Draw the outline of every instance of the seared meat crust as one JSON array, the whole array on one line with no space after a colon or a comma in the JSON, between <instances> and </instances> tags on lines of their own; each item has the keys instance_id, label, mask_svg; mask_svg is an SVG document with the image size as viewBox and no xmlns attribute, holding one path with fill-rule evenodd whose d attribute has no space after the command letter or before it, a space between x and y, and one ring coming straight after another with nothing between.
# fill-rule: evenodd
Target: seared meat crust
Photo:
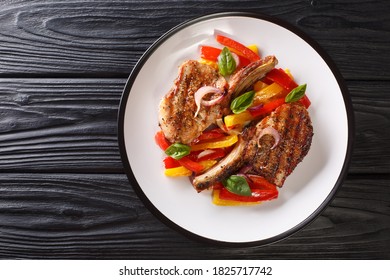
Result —
<instances>
[{"instance_id":1,"label":"seared meat crust","mask_svg":"<svg viewBox=\"0 0 390 280\"><path fill-rule=\"evenodd\" d=\"M160 102L159 111L159 124L167 139L171 142L179 142L185 144L189 144L211 125L216 123L216 120L230 113L230 100L241 94L255 82L265 76L270 70L274 68L278 61L274 56L268 56L263 59L254 62L236 72L231 78L228 84L224 77L220 75L218 71L212 67L194 60L185 61L180 67L178 76L174 82L173 86ZM207 107L202 105L198 114L194 117L197 108L195 102L194 95L197 90L204 86L213 86L225 92L225 96L220 103ZM218 97L218 94L209 94L204 98L210 100Z\"/></svg>"},{"instance_id":2,"label":"seared meat crust","mask_svg":"<svg viewBox=\"0 0 390 280\"><path fill-rule=\"evenodd\" d=\"M224 98L221 103L208 107L202 106L196 118L194 116L197 108L195 102L194 95L197 90L204 86L213 86L225 92L228 85L224 77L219 74L217 70L210 66L194 60L185 61L180 67L178 76L174 82L173 86L170 90L164 97L160 103L159 110L159 124L167 139L171 142L179 142L185 144L189 144L203 132L208 127L225 114L229 112L229 98ZM212 99L216 97L215 94L210 94L206 97Z\"/></svg>"},{"instance_id":3,"label":"seared meat crust","mask_svg":"<svg viewBox=\"0 0 390 280\"><path fill-rule=\"evenodd\" d=\"M298 102L295 103L285 104L279 107L272 113L260 121L259 123L246 128L240 137L238 142L230 154L223 159L215 166L203 174L194 177L192 182L195 188L198 192L208 188L238 171L244 166L249 167L248 173L263 176L270 182L279 187L283 185L286 178L304 158L310 149L313 133L313 129L309 115L305 107ZM280 141L276 147L272 148L275 142L274 137L269 134L265 134L259 139L261 131L268 127L272 127L277 131L280 136Z\"/></svg>"}]
</instances>

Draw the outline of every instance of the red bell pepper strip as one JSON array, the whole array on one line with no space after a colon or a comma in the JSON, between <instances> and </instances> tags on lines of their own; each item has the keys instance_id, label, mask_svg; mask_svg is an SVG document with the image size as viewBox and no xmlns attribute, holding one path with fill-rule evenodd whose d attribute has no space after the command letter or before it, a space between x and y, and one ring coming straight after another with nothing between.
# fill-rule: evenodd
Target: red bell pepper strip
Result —
<instances>
[{"instance_id":1,"label":"red bell pepper strip","mask_svg":"<svg viewBox=\"0 0 390 280\"><path fill-rule=\"evenodd\" d=\"M278 107L285 103L285 98L283 97L284 98L279 98L264 104L263 106L259 105L259 106L252 107L247 109L252 116L255 117L256 117L269 114L270 113Z\"/></svg>"},{"instance_id":2,"label":"red bell pepper strip","mask_svg":"<svg viewBox=\"0 0 390 280\"><path fill-rule=\"evenodd\" d=\"M276 185L271 183L264 178L264 177L257 175L247 174L247 179L249 186L250 184L251 189L261 189L266 190L277 191L277 189Z\"/></svg>"},{"instance_id":3,"label":"red bell pepper strip","mask_svg":"<svg viewBox=\"0 0 390 280\"><path fill-rule=\"evenodd\" d=\"M213 160L222 158L223 157L226 155L225 149L221 148L216 149L212 150L212 152L208 154L197 158L197 161Z\"/></svg>"},{"instance_id":4,"label":"red bell pepper strip","mask_svg":"<svg viewBox=\"0 0 390 280\"><path fill-rule=\"evenodd\" d=\"M160 129L155 135L155 141L158 146L164 151L171 145L165 137L163 132Z\"/></svg>"},{"instance_id":5,"label":"red bell pepper strip","mask_svg":"<svg viewBox=\"0 0 390 280\"><path fill-rule=\"evenodd\" d=\"M204 168L202 165L192 160L191 160L189 156L186 156L178 160L176 160L179 164L196 173L197 173L201 172ZM171 145L165 137L162 131L158 131L155 135L155 140L157 144L164 151Z\"/></svg>"},{"instance_id":6,"label":"red bell pepper strip","mask_svg":"<svg viewBox=\"0 0 390 280\"><path fill-rule=\"evenodd\" d=\"M277 68L275 68L270 71L267 74L265 78L274 82L275 82L283 87L289 92L298 86L298 85L283 69Z\"/></svg>"},{"instance_id":7,"label":"red bell pepper strip","mask_svg":"<svg viewBox=\"0 0 390 280\"><path fill-rule=\"evenodd\" d=\"M229 47L241 53L244 57L248 59L252 62L256 61L260 59L260 56L242 44L232 39L222 35L218 34L215 37L217 42L227 47Z\"/></svg>"},{"instance_id":8,"label":"red bell pepper strip","mask_svg":"<svg viewBox=\"0 0 390 280\"><path fill-rule=\"evenodd\" d=\"M226 136L226 134L223 130L219 128L216 128L208 131L204 131L199 137L194 140L194 143L197 143L201 141L205 141L212 140L224 137Z\"/></svg>"},{"instance_id":9,"label":"red bell pepper strip","mask_svg":"<svg viewBox=\"0 0 390 280\"><path fill-rule=\"evenodd\" d=\"M180 164L181 165L194 172L197 173L201 172L204 168L201 164L196 162L192 160L187 156L186 156L182 158L178 160L177 160Z\"/></svg>"},{"instance_id":10,"label":"red bell pepper strip","mask_svg":"<svg viewBox=\"0 0 390 280\"><path fill-rule=\"evenodd\" d=\"M308 95L304 95L299 101L306 107L306 109L310 107L311 103L311 102L307 96Z\"/></svg>"},{"instance_id":11,"label":"red bell pepper strip","mask_svg":"<svg viewBox=\"0 0 390 280\"><path fill-rule=\"evenodd\" d=\"M171 157L165 157L163 161L165 169L173 168L181 166L179 162Z\"/></svg>"},{"instance_id":12,"label":"red bell pepper strip","mask_svg":"<svg viewBox=\"0 0 390 280\"><path fill-rule=\"evenodd\" d=\"M204 45L200 46L200 57L207 60L213 61L217 61L220 54L222 50L221 49L210 46L202 46Z\"/></svg>"},{"instance_id":13,"label":"red bell pepper strip","mask_svg":"<svg viewBox=\"0 0 390 280\"><path fill-rule=\"evenodd\" d=\"M251 189L253 195L249 196L243 196L239 195L229 192L226 188L222 188L221 190L220 188L219 198L225 200L237 201L244 202L253 202L264 201L274 199L278 197L278 191L276 190L269 190L255 189Z\"/></svg>"},{"instance_id":14,"label":"red bell pepper strip","mask_svg":"<svg viewBox=\"0 0 390 280\"><path fill-rule=\"evenodd\" d=\"M221 182L218 182L214 183L211 187L211 189L223 189L224 187L224 186Z\"/></svg>"},{"instance_id":15,"label":"red bell pepper strip","mask_svg":"<svg viewBox=\"0 0 390 280\"><path fill-rule=\"evenodd\" d=\"M218 62L218 57L220 54L222 50L222 49L217 48L210 46L200 46L200 57L207 60L211 61ZM245 57L235 52L239 58L239 66L242 67L246 66L251 63L251 61ZM234 52L234 50L231 51Z\"/></svg>"}]
</instances>

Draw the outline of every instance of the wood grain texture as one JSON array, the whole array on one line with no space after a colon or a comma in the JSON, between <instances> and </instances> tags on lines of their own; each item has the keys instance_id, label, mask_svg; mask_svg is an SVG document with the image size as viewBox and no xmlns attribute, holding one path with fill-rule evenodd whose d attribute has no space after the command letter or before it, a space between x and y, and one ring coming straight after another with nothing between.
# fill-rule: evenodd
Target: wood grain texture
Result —
<instances>
[{"instance_id":1,"label":"wood grain texture","mask_svg":"<svg viewBox=\"0 0 390 280\"><path fill-rule=\"evenodd\" d=\"M0 0L0 259L292 259L390 259L390 74L390 1L361 0L343 1L332 0L288 1L259 0L225 1L161 1L157 0L135 1L94 1ZM264 247L238 248L216 247L190 240L163 224L141 203L124 174L117 143L117 115L120 96L128 75L144 51L165 32L178 24L205 14L228 11L260 12L287 21L305 32L320 44L335 62L346 80L352 99L355 116L356 134L349 175L330 205L316 220L299 232L284 240Z\"/></svg>"},{"instance_id":2,"label":"wood grain texture","mask_svg":"<svg viewBox=\"0 0 390 280\"><path fill-rule=\"evenodd\" d=\"M269 14L293 24L305 32L320 44L330 55L336 63L346 79L362 80L389 80L390 58L382 54L390 51L390 20L388 16L390 9L388 1L351 1L346 4L341 1L266 1L241 0L239 5L234 1L207 1L206 5L201 1L84 1L78 0L73 2L31 1L3 1L0 5L0 23L2 27L0 33L0 76L41 77L79 76L126 77L144 51L160 36L176 25L202 15L218 12L236 11L257 12ZM364 68L361 60L363 56L365 59ZM376 65L382 65L379 72Z\"/></svg>"},{"instance_id":3,"label":"wood grain texture","mask_svg":"<svg viewBox=\"0 0 390 280\"><path fill-rule=\"evenodd\" d=\"M172 258L185 259L197 258L208 259L264 258L268 259L288 258L313 259L336 258L359 259L363 258L377 259L390 257L387 244L390 240L390 196L387 188L390 182L389 178L383 178L375 181L353 177L347 180L329 207L314 222L298 233L280 242L268 246L236 249L210 246L189 240L162 224L146 209L133 192L124 175L72 174L12 174L0 176L0 202L2 206L0 210L0 258L33 258L37 256L47 259L87 258L118 259L168 259Z\"/></svg>"}]
</instances>

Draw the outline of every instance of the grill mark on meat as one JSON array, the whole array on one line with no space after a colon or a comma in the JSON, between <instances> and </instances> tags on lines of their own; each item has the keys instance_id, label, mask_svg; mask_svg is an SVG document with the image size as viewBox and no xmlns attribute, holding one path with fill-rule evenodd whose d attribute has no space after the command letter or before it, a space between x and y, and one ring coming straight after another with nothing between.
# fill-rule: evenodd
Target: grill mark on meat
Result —
<instances>
[{"instance_id":1,"label":"grill mark on meat","mask_svg":"<svg viewBox=\"0 0 390 280\"><path fill-rule=\"evenodd\" d=\"M171 142L177 142L185 144L189 144L211 125L216 123L216 120L230 113L230 100L240 94L255 82L265 76L277 63L277 59L273 56L268 56L263 59L252 63L238 71L230 79L229 85L223 76L217 70L210 66L194 60L190 60L185 62L180 66L178 75L171 89L164 97L160 103L159 112L159 124L166 138ZM197 108L194 97L195 91L204 86L211 86L216 87L224 92L225 96L220 103L210 106L201 106L199 111L196 117L194 117ZM205 96L205 99L214 99L220 95L213 93Z\"/></svg>"},{"instance_id":2,"label":"grill mark on meat","mask_svg":"<svg viewBox=\"0 0 390 280\"><path fill-rule=\"evenodd\" d=\"M200 191L209 187L216 182L224 179L238 171L242 167L246 165L251 165L252 167L248 173L263 176L270 182L280 187L283 185L285 180L306 155L311 145L313 130L308 112L299 102L289 104L285 104L279 107L269 116L260 121L257 125L252 125L244 130L244 131L239 137L239 141L231 153L218 164L202 175L193 178L193 184L196 189ZM271 149L275 141L271 135L264 135L260 140L260 146L257 145L257 140L262 130L270 125L278 131L281 138L279 144L273 149Z\"/></svg>"},{"instance_id":3,"label":"grill mark on meat","mask_svg":"<svg viewBox=\"0 0 390 280\"><path fill-rule=\"evenodd\" d=\"M214 86L225 92L228 85L224 77L219 74L217 70L210 66L194 60L190 60L185 62L180 66L178 75L174 82L173 86L160 102L159 111L159 124L166 138L171 142L179 142L185 144L189 144L205 130L209 126L212 124L225 113L230 101L227 97L221 103L208 107L202 106L197 117L194 117L196 106L194 96L195 92L200 88L204 86ZM208 94L205 98L214 99L218 94Z\"/></svg>"}]
</instances>

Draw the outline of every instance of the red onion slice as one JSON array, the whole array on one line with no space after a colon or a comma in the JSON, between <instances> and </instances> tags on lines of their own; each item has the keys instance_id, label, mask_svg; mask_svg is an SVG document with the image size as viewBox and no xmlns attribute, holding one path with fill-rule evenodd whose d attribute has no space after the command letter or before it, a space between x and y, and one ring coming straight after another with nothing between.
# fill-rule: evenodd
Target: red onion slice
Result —
<instances>
[{"instance_id":1,"label":"red onion slice","mask_svg":"<svg viewBox=\"0 0 390 280\"><path fill-rule=\"evenodd\" d=\"M269 126L265 128L260 132L260 134L258 138L258 146L262 146L260 144L260 140L263 136L267 134L272 135L275 141L274 145L270 148L273 149L279 144L280 140L280 136L277 130L271 126Z\"/></svg>"},{"instance_id":2,"label":"red onion slice","mask_svg":"<svg viewBox=\"0 0 390 280\"><path fill-rule=\"evenodd\" d=\"M201 104L205 106L211 106L217 104L222 101L225 96L225 92L220 89L217 88L212 86L203 86L196 91L194 95L195 103L197 107L197 111L196 111L194 116L195 118L198 114L201 106ZM203 97L209 93L213 93L220 94L220 96L219 96L214 99L207 101L203 100Z\"/></svg>"},{"instance_id":3,"label":"red onion slice","mask_svg":"<svg viewBox=\"0 0 390 280\"><path fill-rule=\"evenodd\" d=\"M198 159L203 157L207 155L215 153L215 151L213 150L205 150L201 152L197 157Z\"/></svg>"}]
</instances>

